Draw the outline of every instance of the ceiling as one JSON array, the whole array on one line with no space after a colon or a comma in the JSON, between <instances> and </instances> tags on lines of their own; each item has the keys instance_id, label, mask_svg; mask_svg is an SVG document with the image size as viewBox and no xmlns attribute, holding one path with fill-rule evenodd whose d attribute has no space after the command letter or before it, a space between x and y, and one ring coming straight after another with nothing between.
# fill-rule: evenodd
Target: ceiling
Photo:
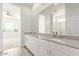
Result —
<instances>
[{"instance_id":1,"label":"ceiling","mask_svg":"<svg viewBox=\"0 0 79 59\"><path fill-rule=\"evenodd\" d=\"M26 6L30 8L32 8L34 4L35 3L12 3L18 6L25 6L26 8Z\"/></svg>"}]
</instances>

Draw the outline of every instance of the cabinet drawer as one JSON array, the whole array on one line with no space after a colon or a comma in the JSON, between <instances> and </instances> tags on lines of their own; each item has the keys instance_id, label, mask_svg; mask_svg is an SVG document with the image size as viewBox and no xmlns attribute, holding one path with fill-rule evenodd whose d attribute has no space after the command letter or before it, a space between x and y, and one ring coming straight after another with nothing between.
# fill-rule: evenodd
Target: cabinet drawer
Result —
<instances>
[{"instance_id":1,"label":"cabinet drawer","mask_svg":"<svg viewBox=\"0 0 79 59\"><path fill-rule=\"evenodd\" d=\"M49 56L49 47L44 45L39 45L38 51L38 55L41 56Z\"/></svg>"},{"instance_id":2,"label":"cabinet drawer","mask_svg":"<svg viewBox=\"0 0 79 59\"><path fill-rule=\"evenodd\" d=\"M75 55L79 55L79 50L74 48L69 47L59 44L52 42L50 42L50 48L52 48L53 50L53 48L58 51L66 55L71 55L71 56Z\"/></svg>"},{"instance_id":3,"label":"cabinet drawer","mask_svg":"<svg viewBox=\"0 0 79 59\"><path fill-rule=\"evenodd\" d=\"M64 56L66 55L62 53L57 50L53 49L55 48L50 48L50 54L49 52L50 56Z\"/></svg>"},{"instance_id":4,"label":"cabinet drawer","mask_svg":"<svg viewBox=\"0 0 79 59\"><path fill-rule=\"evenodd\" d=\"M39 43L40 44L44 45L49 46L49 41L47 41L42 39L38 39Z\"/></svg>"}]
</instances>

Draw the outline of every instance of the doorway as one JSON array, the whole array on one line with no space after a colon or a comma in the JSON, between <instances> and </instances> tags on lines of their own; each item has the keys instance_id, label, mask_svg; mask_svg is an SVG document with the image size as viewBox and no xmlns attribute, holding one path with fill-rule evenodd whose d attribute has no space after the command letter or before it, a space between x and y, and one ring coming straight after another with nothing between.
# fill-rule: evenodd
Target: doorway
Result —
<instances>
[{"instance_id":1,"label":"doorway","mask_svg":"<svg viewBox=\"0 0 79 59\"><path fill-rule=\"evenodd\" d=\"M21 26L20 20L21 22L20 13L20 8L12 4L10 4L4 3L3 6L3 12L2 23L3 37L3 47L4 51L6 49L14 48L20 46L21 46L21 37L20 39L21 35L20 37L21 30L21 28L20 24Z\"/></svg>"}]
</instances>

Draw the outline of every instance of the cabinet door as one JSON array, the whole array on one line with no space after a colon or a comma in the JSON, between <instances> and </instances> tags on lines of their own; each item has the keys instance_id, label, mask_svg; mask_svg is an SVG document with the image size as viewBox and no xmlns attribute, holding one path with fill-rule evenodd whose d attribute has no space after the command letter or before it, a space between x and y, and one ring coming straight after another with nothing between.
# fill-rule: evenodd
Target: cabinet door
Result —
<instances>
[{"instance_id":1,"label":"cabinet door","mask_svg":"<svg viewBox=\"0 0 79 59\"><path fill-rule=\"evenodd\" d=\"M49 56L49 41L44 41L46 40L39 39L38 51L38 55L41 56Z\"/></svg>"},{"instance_id":2,"label":"cabinet door","mask_svg":"<svg viewBox=\"0 0 79 59\"><path fill-rule=\"evenodd\" d=\"M53 49L55 48L50 48L50 53L49 51L51 57L52 56L64 56L66 55L62 53L57 50Z\"/></svg>"},{"instance_id":3,"label":"cabinet door","mask_svg":"<svg viewBox=\"0 0 79 59\"><path fill-rule=\"evenodd\" d=\"M25 39L24 43L26 47L28 46L28 42L29 36L27 35L25 35Z\"/></svg>"},{"instance_id":4,"label":"cabinet door","mask_svg":"<svg viewBox=\"0 0 79 59\"><path fill-rule=\"evenodd\" d=\"M33 49L33 45L34 47L33 41L34 43L33 38L31 35L28 40L28 43L29 49L32 53Z\"/></svg>"},{"instance_id":5,"label":"cabinet door","mask_svg":"<svg viewBox=\"0 0 79 59\"><path fill-rule=\"evenodd\" d=\"M26 35L25 38L25 45L34 55L38 55L38 38L37 38L30 36Z\"/></svg>"},{"instance_id":6,"label":"cabinet door","mask_svg":"<svg viewBox=\"0 0 79 59\"><path fill-rule=\"evenodd\" d=\"M34 37L32 37L32 40L31 45L32 51L34 55L38 55L38 39Z\"/></svg>"},{"instance_id":7,"label":"cabinet door","mask_svg":"<svg viewBox=\"0 0 79 59\"><path fill-rule=\"evenodd\" d=\"M28 36L28 40L27 47L31 52L32 47L31 49L32 46L32 42L31 44L32 41L31 36Z\"/></svg>"},{"instance_id":8,"label":"cabinet door","mask_svg":"<svg viewBox=\"0 0 79 59\"><path fill-rule=\"evenodd\" d=\"M61 56L66 55L63 51L62 53L62 49L61 51L59 50L63 48L58 46L60 45L59 44L55 45L57 43L51 42L50 43L50 56L55 56L53 55L57 56ZM57 47L58 47L58 48L57 49Z\"/></svg>"},{"instance_id":9,"label":"cabinet door","mask_svg":"<svg viewBox=\"0 0 79 59\"><path fill-rule=\"evenodd\" d=\"M59 44L51 42L50 45L51 48L53 48L58 51L64 55L71 55L69 56L79 55L79 49L74 49L76 48L69 47Z\"/></svg>"},{"instance_id":10,"label":"cabinet door","mask_svg":"<svg viewBox=\"0 0 79 59\"><path fill-rule=\"evenodd\" d=\"M39 45L39 51L38 55L41 56L49 56L49 50L48 46L43 45Z\"/></svg>"},{"instance_id":11,"label":"cabinet door","mask_svg":"<svg viewBox=\"0 0 79 59\"><path fill-rule=\"evenodd\" d=\"M58 56L58 54L52 49L50 49L49 54L50 52L50 56Z\"/></svg>"}]
</instances>

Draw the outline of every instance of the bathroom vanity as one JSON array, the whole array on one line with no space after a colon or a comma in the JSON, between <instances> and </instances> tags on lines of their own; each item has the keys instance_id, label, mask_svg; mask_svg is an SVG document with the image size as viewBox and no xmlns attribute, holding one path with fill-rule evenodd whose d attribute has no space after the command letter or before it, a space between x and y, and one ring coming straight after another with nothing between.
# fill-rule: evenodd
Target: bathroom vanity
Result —
<instances>
[{"instance_id":1,"label":"bathroom vanity","mask_svg":"<svg viewBox=\"0 0 79 59\"><path fill-rule=\"evenodd\" d=\"M79 55L79 40L75 39L76 40L72 39L58 38L53 38L53 36L52 35L38 34L33 34L29 33L31 34L25 34L25 47L26 47L36 56L75 56Z\"/></svg>"}]
</instances>

